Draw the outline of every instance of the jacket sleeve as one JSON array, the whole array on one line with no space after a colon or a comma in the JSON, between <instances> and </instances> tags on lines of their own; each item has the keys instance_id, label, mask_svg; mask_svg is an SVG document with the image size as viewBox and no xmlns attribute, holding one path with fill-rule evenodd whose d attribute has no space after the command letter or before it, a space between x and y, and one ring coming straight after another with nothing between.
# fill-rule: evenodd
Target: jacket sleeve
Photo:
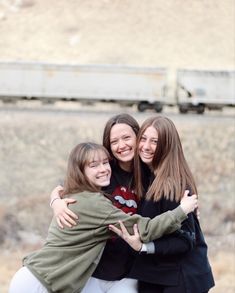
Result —
<instances>
[{"instance_id":1,"label":"jacket sleeve","mask_svg":"<svg viewBox=\"0 0 235 293\"><path fill-rule=\"evenodd\" d=\"M169 235L164 236L159 239L155 240L154 239L155 255L162 256L168 256L175 255L184 254L191 250L195 247L196 240L195 229L195 216L192 212L188 215L188 219L183 222L182 225L181 229L180 229Z\"/></svg>"},{"instance_id":2,"label":"jacket sleeve","mask_svg":"<svg viewBox=\"0 0 235 293\"><path fill-rule=\"evenodd\" d=\"M137 222L141 240L144 242L148 242L160 237L164 234L171 233L175 231L181 227L181 222L183 222L187 217L183 211L180 206L173 210L159 215L152 219L139 216L141 215L135 215L131 216L123 212L115 207L110 203L106 202L106 206L102 205L106 212L109 211L109 212L104 219L102 223L102 226L108 227L109 224L113 224L119 226L118 220L121 220L124 224L130 233L133 233L133 225Z\"/></svg>"}]
</instances>

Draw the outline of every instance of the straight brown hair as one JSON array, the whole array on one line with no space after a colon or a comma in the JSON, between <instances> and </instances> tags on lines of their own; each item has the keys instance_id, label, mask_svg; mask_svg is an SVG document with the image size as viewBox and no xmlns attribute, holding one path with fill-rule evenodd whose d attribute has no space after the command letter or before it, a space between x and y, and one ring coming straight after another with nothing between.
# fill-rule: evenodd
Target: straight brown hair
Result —
<instances>
[{"instance_id":1,"label":"straight brown hair","mask_svg":"<svg viewBox=\"0 0 235 293\"><path fill-rule=\"evenodd\" d=\"M71 152L68 161L67 170L65 180L64 189L62 195L63 196L67 194L71 194L88 190L86 191L96 192L100 191L100 188L91 183L85 174L84 171L85 166L90 162L97 153L100 154L104 153L110 160L110 155L104 146L90 142L85 143L81 143L74 147Z\"/></svg>"},{"instance_id":2,"label":"straight brown hair","mask_svg":"<svg viewBox=\"0 0 235 293\"><path fill-rule=\"evenodd\" d=\"M147 199L151 199L157 201L164 197L167 199L180 201L186 189L190 189L191 193L197 193L195 181L184 155L183 150L178 132L173 122L169 118L160 115L146 119L140 129L137 139L137 145L135 159L135 174L136 190L137 194L143 196L144 191L142 182L141 181L142 175L141 164L138 152L138 147L142 136L147 128L151 126L155 128L158 134L158 140L152 163L152 170L155 177L147 192L146 197Z\"/></svg>"},{"instance_id":3,"label":"straight brown hair","mask_svg":"<svg viewBox=\"0 0 235 293\"><path fill-rule=\"evenodd\" d=\"M116 159L113 155L111 150L110 139L110 135L112 127L117 124L126 124L130 126L136 135L137 137L140 128L138 122L130 115L126 113L121 113L110 118L107 122L104 129L103 134L103 146L108 150L113 161L116 163Z\"/></svg>"}]
</instances>

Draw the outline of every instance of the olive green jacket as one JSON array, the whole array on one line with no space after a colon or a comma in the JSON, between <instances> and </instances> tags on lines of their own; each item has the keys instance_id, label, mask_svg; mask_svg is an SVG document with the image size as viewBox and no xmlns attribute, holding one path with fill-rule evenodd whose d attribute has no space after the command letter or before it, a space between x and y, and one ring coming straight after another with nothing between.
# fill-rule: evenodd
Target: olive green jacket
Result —
<instances>
[{"instance_id":1,"label":"olive green jacket","mask_svg":"<svg viewBox=\"0 0 235 293\"><path fill-rule=\"evenodd\" d=\"M170 233L180 228L181 222L187 218L181 207L161 215L153 219L145 218L138 215L131 216L114 207L110 201L99 193L83 192L78 194L74 194L71 196L77 200L76 204L70 205L70 209L74 212L79 215L78 225L71 228L59 229L54 218L50 225L47 238L43 247L39 250L30 254L24 258L23 263L41 282L47 288L48 292L69 293L79 293L95 269L98 263L107 239L112 235L108 228L108 224L115 224L121 219L131 233L134 223L138 224L139 231L143 242L147 242L160 237L165 233Z\"/></svg>"}]
</instances>

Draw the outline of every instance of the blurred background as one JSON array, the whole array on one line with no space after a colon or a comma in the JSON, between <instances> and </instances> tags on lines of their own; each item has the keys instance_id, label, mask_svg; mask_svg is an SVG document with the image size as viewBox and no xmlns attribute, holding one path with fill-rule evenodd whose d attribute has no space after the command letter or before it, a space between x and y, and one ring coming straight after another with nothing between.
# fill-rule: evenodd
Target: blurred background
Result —
<instances>
[{"instance_id":1,"label":"blurred background","mask_svg":"<svg viewBox=\"0 0 235 293\"><path fill-rule=\"evenodd\" d=\"M193 0L189 1L177 0L172 1L154 0L143 1L137 0L66 0L0 0L0 62L69 64L92 65L108 65L145 68L167 68L168 95L174 98L176 89L177 69L186 69L228 72L235 70L235 0ZM155 114L151 109L140 113L134 105L125 105L96 102L88 103L57 101L52 104L26 99L11 103L0 102L0 252L0 292L7 292L9 281L14 273L21 265L21 260L24 255L42 245L52 214L49 204L49 196L51 191L63 177L69 152L74 145L85 140L93 140L100 142L104 125L111 116L121 112L127 112L134 116L140 124L148 117ZM187 159L198 184L200 200L201 223L209 248L209 256L217 286L210 291L214 293L231 293L235 291L235 254L234 250L235 226L235 109L227 106L217 111L206 109L202 116L196 113L180 114L177 107L165 104L162 113L174 121L180 134Z\"/></svg>"}]
</instances>

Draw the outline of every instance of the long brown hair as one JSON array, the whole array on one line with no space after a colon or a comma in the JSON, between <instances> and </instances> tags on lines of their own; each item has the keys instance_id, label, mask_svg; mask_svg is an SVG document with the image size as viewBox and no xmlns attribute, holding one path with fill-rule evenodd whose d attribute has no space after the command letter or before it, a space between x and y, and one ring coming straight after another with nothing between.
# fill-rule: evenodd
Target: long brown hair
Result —
<instances>
[{"instance_id":1,"label":"long brown hair","mask_svg":"<svg viewBox=\"0 0 235 293\"><path fill-rule=\"evenodd\" d=\"M163 197L172 200L180 201L186 189L190 189L192 193L197 193L197 190L194 178L186 161L178 132L173 122L169 118L159 115L145 120L140 129L137 139L137 148L135 158L135 182L137 182L137 192L142 195L143 193L143 186L141 182L141 164L138 152L138 147L141 138L147 128L152 126L156 129L158 136L158 140L152 163L152 167L155 177L147 192L146 197L147 199L151 199L157 201Z\"/></svg>"},{"instance_id":2,"label":"long brown hair","mask_svg":"<svg viewBox=\"0 0 235 293\"><path fill-rule=\"evenodd\" d=\"M87 190L88 191L95 192L99 191L99 188L90 182L84 172L85 167L93 158L96 153L102 154L103 152L110 159L110 155L104 146L90 142L85 143L81 143L74 147L71 152L68 161L67 170L64 187L63 193L62 195L70 194L80 192Z\"/></svg>"},{"instance_id":3,"label":"long brown hair","mask_svg":"<svg viewBox=\"0 0 235 293\"><path fill-rule=\"evenodd\" d=\"M111 150L110 139L110 135L112 127L117 124L126 124L130 126L136 135L137 137L140 128L138 122L130 115L126 113L121 113L123 114L119 114L112 117L108 120L105 126L103 134L103 146L108 150L113 161L116 162L116 158L113 155Z\"/></svg>"}]
</instances>

